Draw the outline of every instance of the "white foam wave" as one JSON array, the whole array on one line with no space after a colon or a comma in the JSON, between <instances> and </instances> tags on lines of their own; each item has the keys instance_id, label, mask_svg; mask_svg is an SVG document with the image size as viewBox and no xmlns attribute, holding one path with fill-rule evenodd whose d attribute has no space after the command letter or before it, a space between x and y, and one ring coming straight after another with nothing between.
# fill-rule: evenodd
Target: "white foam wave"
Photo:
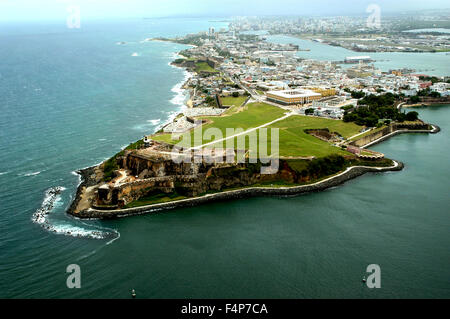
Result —
<instances>
[{"instance_id":1,"label":"white foam wave","mask_svg":"<svg viewBox=\"0 0 450 319\"><path fill-rule=\"evenodd\" d=\"M119 232L115 231L102 231L97 228L93 229L89 229L66 223L58 224L54 224L49 221L49 214L57 207L61 207L63 204L60 194L66 189L60 186L51 188L45 192L44 199L40 208L32 215L32 220L48 231L58 234L75 237L82 238L98 239L117 238Z\"/></svg>"},{"instance_id":2,"label":"white foam wave","mask_svg":"<svg viewBox=\"0 0 450 319\"><path fill-rule=\"evenodd\" d=\"M119 239L120 237L120 233L116 231L115 232L117 236L111 240L106 243L105 245L100 247L101 248L96 249L85 255L81 256L78 260L83 260L95 254L101 249L111 244L115 241Z\"/></svg>"},{"instance_id":3,"label":"white foam wave","mask_svg":"<svg viewBox=\"0 0 450 319\"><path fill-rule=\"evenodd\" d=\"M81 185L82 181L82 176L76 171L72 171L71 174L75 176L77 176L78 179L77 188Z\"/></svg>"},{"instance_id":4,"label":"white foam wave","mask_svg":"<svg viewBox=\"0 0 450 319\"><path fill-rule=\"evenodd\" d=\"M161 121L161 119L158 119L154 120L148 120L147 122L151 123L153 125L158 125Z\"/></svg>"},{"instance_id":5,"label":"white foam wave","mask_svg":"<svg viewBox=\"0 0 450 319\"><path fill-rule=\"evenodd\" d=\"M35 172L27 173L19 174L19 176L29 177L32 176L36 176L40 174L42 171L39 171Z\"/></svg>"},{"instance_id":6,"label":"white foam wave","mask_svg":"<svg viewBox=\"0 0 450 319\"><path fill-rule=\"evenodd\" d=\"M130 56L134 57L138 57L141 55L139 53L135 52Z\"/></svg>"},{"instance_id":7,"label":"white foam wave","mask_svg":"<svg viewBox=\"0 0 450 319\"><path fill-rule=\"evenodd\" d=\"M46 223L47 221L47 216L50 212L55 207L55 203L59 198L60 200L60 194L66 189L63 187L55 187L47 190L45 193L44 199L42 203L40 208L34 213L32 218L35 223L42 225Z\"/></svg>"},{"instance_id":8,"label":"white foam wave","mask_svg":"<svg viewBox=\"0 0 450 319\"><path fill-rule=\"evenodd\" d=\"M188 90L184 89L183 90L183 86L193 75L192 73L185 71L185 75L183 80L175 85L171 90L175 95L170 101L172 104L177 105L181 107L185 107L185 102L188 96Z\"/></svg>"},{"instance_id":9,"label":"white foam wave","mask_svg":"<svg viewBox=\"0 0 450 319\"><path fill-rule=\"evenodd\" d=\"M0 176L3 175L5 175L9 173L10 172L0 172Z\"/></svg>"}]
</instances>

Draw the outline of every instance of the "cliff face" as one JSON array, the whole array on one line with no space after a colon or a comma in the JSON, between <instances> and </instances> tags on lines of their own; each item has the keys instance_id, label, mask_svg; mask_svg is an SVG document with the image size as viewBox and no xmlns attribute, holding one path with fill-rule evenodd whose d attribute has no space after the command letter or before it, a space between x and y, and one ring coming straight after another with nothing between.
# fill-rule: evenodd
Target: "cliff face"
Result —
<instances>
[{"instance_id":1,"label":"cliff face","mask_svg":"<svg viewBox=\"0 0 450 319\"><path fill-rule=\"evenodd\" d=\"M263 183L282 180L288 182L295 182L299 179L286 163L282 162L278 173L270 175L261 175L261 164L219 164L200 162L202 163L176 163L169 159L160 158L152 159L133 153L129 153L118 162L121 168L128 170L134 176L138 176L137 180L115 187L106 184L98 188L95 208L120 208L131 202L138 200L144 197L161 194L179 194L180 196L193 197L210 192L239 187L243 187Z\"/></svg>"},{"instance_id":2,"label":"cliff face","mask_svg":"<svg viewBox=\"0 0 450 319\"><path fill-rule=\"evenodd\" d=\"M182 163L178 164L173 162L170 158L158 158L152 159L132 153L130 153L123 162L122 167L129 170L133 176L137 176L141 179L156 177L186 175L193 175L199 173L206 173L210 167L203 163Z\"/></svg>"}]
</instances>

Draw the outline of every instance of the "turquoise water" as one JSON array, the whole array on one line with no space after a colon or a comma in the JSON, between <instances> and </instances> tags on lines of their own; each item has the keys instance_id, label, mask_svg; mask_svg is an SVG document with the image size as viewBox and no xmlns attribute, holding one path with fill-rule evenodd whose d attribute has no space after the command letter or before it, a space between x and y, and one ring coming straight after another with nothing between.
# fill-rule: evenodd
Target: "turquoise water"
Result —
<instances>
[{"instance_id":1,"label":"turquoise water","mask_svg":"<svg viewBox=\"0 0 450 319\"><path fill-rule=\"evenodd\" d=\"M450 109L446 106L418 110L424 119L441 126L443 130L439 135L404 135L395 137L373 148L407 164L403 172L367 175L325 192L290 198L261 198L224 202L150 215L107 221L80 221L64 215L79 182L74 170L95 164L117 152L121 147L153 130L178 109L183 96L171 89L185 77L184 71L168 66L174 53L185 46L162 42L140 43L145 37L168 36L222 26L205 20L147 20L84 24L81 30L69 30L56 25L1 27L4 42L0 48L0 240L0 297L7 298L128 298L130 289L134 288L140 298L186 297L295 298L450 297L450 227L448 184L450 151L445 146L449 144ZM60 234L49 232L31 221L32 216L42 205L46 190L57 185L65 188L48 220ZM367 264L380 264L382 273L382 289L370 290L361 284ZM80 264L82 288L77 291L66 288L66 267L70 264ZM116 41L127 41L127 46L116 45Z\"/></svg>"},{"instance_id":2,"label":"turquoise water","mask_svg":"<svg viewBox=\"0 0 450 319\"><path fill-rule=\"evenodd\" d=\"M340 47L332 46L317 42L293 37L276 35L278 36L267 36L267 41L284 44L289 43L298 44L302 50L307 49L311 51L302 51L298 52L297 56L307 59L313 59L325 61L343 61L346 57L363 55L367 55L376 61L374 65L384 71L388 71L392 69L407 68L411 68L416 70L416 72L422 72L429 75L442 76L448 76L450 73L450 56L443 52L439 53L411 53L393 52L371 53L364 53L356 52Z\"/></svg>"}]
</instances>

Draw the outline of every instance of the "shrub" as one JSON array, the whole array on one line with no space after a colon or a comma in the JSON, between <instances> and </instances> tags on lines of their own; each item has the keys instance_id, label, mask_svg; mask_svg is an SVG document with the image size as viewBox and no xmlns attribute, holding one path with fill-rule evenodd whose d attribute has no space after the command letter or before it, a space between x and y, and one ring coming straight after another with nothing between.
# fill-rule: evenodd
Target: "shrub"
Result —
<instances>
[{"instance_id":1,"label":"shrub","mask_svg":"<svg viewBox=\"0 0 450 319\"><path fill-rule=\"evenodd\" d=\"M412 111L413 112L408 112L405 117L407 121L414 121L418 120L418 114L419 116L418 112Z\"/></svg>"}]
</instances>

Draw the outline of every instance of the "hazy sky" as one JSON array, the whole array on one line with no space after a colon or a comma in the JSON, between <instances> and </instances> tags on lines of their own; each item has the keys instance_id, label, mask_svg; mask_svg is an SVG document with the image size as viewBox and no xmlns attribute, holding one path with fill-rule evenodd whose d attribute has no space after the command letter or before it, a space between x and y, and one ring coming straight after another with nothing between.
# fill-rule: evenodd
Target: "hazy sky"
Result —
<instances>
[{"instance_id":1,"label":"hazy sky","mask_svg":"<svg viewBox=\"0 0 450 319\"><path fill-rule=\"evenodd\" d=\"M365 14L365 10L370 3L378 4L384 12L450 8L450 1L446 0L306 0L176 0L0 0L0 21L21 20L65 20L67 16L67 8L74 5L80 7L82 19L128 17L161 17L177 15L196 16L201 16L278 15L324 15Z\"/></svg>"}]
</instances>

